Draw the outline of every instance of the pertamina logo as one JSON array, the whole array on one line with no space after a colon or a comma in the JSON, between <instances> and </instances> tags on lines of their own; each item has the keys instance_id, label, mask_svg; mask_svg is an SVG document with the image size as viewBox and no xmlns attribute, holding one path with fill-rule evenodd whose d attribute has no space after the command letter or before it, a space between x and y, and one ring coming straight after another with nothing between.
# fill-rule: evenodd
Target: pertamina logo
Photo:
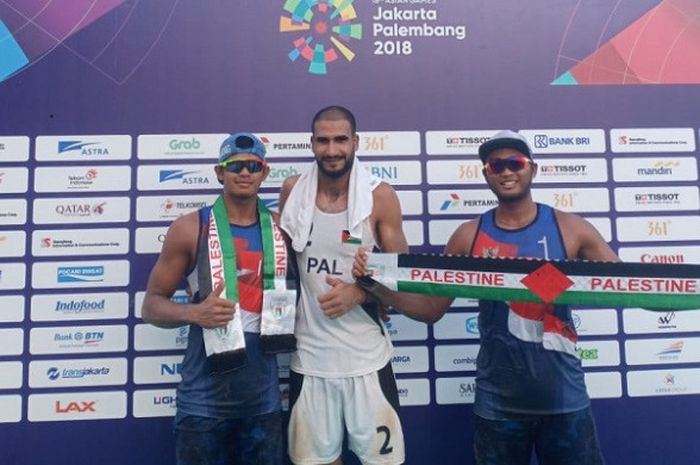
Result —
<instances>
[{"instance_id":1,"label":"pertamina logo","mask_svg":"<svg viewBox=\"0 0 700 465\"><path fill-rule=\"evenodd\" d=\"M356 54L344 43L351 39L358 40L362 38L362 25L352 22L357 19L357 14L353 5L354 0L349 0L329 2L321 2L302 0L286 0L283 7L284 13L280 18L279 31L287 33L293 33L297 35L293 42L293 49L287 55L292 62L302 59L309 63L308 72L317 75L326 75L328 71L328 64L335 62L342 56L348 61L352 61Z\"/></svg>"}]
</instances>

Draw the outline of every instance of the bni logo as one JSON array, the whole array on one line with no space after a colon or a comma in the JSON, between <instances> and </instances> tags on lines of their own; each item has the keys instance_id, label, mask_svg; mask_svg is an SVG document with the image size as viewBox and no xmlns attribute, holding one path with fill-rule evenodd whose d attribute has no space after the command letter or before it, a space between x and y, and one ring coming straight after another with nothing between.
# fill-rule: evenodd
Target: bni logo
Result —
<instances>
[{"instance_id":1,"label":"bni logo","mask_svg":"<svg viewBox=\"0 0 700 465\"><path fill-rule=\"evenodd\" d=\"M100 282L104 281L104 266L72 266L70 267L59 267L57 270L57 283L82 282Z\"/></svg>"},{"instance_id":2,"label":"bni logo","mask_svg":"<svg viewBox=\"0 0 700 465\"><path fill-rule=\"evenodd\" d=\"M302 0L285 0L283 7L284 12L280 19L279 28L280 32L297 34L297 38L293 40L293 50L288 53L288 57L293 63L301 58L309 63L308 72L317 75L326 75L328 64L337 61L341 55L348 61L352 61L356 54L346 45L351 39L359 41L362 37L362 24L352 23L358 17L353 5L354 0L325 2Z\"/></svg>"}]
</instances>

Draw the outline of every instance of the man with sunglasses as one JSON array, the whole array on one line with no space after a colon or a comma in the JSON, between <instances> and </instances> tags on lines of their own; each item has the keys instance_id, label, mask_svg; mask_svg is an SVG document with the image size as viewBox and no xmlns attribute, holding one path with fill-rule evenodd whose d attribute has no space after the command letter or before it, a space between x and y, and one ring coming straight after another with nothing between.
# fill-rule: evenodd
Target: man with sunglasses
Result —
<instances>
[{"instance_id":1,"label":"man with sunglasses","mask_svg":"<svg viewBox=\"0 0 700 465\"><path fill-rule=\"evenodd\" d=\"M177 465L198 465L204 463L215 465L281 465L284 455L281 403L275 352L292 350L293 336L278 337L265 335L269 305L279 314L295 304L295 293L286 290L295 288L295 275L286 256L286 246L271 214L258 197L258 191L269 172L264 144L252 133L238 133L227 138L221 145L218 164L213 168L224 191L213 205L185 215L175 220L168 230L161 253L150 275L142 310L144 320L161 328L189 326L188 343L181 371L182 379L177 389L177 412L175 420L176 457ZM181 304L169 300L185 276L192 302Z\"/></svg>"},{"instance_id":2,"label":"man with sunglasses","mask_svg":"<svg viewBox=\"0 0 700 465\"><path fill-rule=\"evenodd\" d=\"M550 465L598 465L603 463L579 357L575 348L576 334L570 307L561 305L481 300L479 304L480 351L477 359L474 448L476 463L480 465L529 465L533 449L540 462ZM497 207L462 225L452 234L445 248L445 254L487 257L527 257L566 260L584 259L615 262L620 260L594 227L578 215L560 211L532 201L531 184L538 171L528 143L522 135L508 130L499 132L479 147L479 156L484 165L483 174L488 185L498 199ZM405 310L422 311L427 318L440 319L454 298L426 296L396 292L373 283L371 293L382 302ZM366 268L366 255L361 251L356 258L352 273L362 284Z\"/></svg>"},{"instance_id":3,"label":"man with sunglasses","mask_svg":"<svg viewBox=\"0 0 700 465\"><path fill-rule=\"evenodd\" d=\"M364 464L400 464L404 462L404 442L398 411L398 393L391 365L392 343L375 305L367 305L367 294L353 282L351 271L354 255L360 245L376 246L387 252L408 252L407 242L402 230L401 211L397 195L390 185L370 176L355 156L359 143L354 116L345 107L331 106L321 110L313 117L311 144L316 163L304 175L286 178L280 193L281 225L290 236L296 253L300 276L300 297L296 330L298 347L291 360L290 394L289 456L295 464L340 464L344 434L348 439L348 446Z\"/></svg>"}]
</instances>

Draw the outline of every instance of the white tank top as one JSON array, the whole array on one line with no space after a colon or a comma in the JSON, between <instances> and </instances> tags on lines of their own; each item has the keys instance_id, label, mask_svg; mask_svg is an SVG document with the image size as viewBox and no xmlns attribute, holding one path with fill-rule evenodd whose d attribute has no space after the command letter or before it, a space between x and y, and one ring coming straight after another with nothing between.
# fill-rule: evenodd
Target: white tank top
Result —
<instances>
[{"instance_id":1,"label":"white tank top","mask_svg":"<svg viewBox=\"0 0 700 465\"><path fill-rule=\"evenodd\" d=\"M368 217L363 225L362 238L350 238L342 233L348 229L346 212L328 214L315 208L312 227L309 242L303 252L296 255L300 277L300 295L295 332L297 340L297 350L291 358L291 369L302 374L323 377L346 377L363 375L379 370L389 362L393 349L386 329L381 321L376 321L360 306L356 306L344 315L334 320L327 317L322 311L318 302L318 296L331 288L326 282L326 277L330 275L348 282L353 281L351 270L355 253L360 244L372 248L375 244Z\"/></svg>"}]
</instances>

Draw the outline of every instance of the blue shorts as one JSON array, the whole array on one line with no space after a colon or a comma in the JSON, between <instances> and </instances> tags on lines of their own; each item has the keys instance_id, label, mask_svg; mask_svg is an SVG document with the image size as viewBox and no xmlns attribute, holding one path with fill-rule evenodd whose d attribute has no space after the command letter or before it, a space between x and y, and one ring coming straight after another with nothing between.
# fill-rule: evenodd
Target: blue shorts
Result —
<instances>
[{"instance_id":1,"label":"blue shorts","mask_svg":"<svg viewBox=\"0 0 700 465\"><path fill-rule=\"evenodd\" d=\"M507 420L488 420L475 415L474 451L476 465L530 465L533 449L540 465L603 465L603 461L598 443L594 420L590 407L576 412L550 415L518 415L517 419Z\"/></svg>"},{"instance_id":2,"label":"blue shorts","mask_svg":"<svg viewBox=\"0 0 700 465\"><path fill-rule=\"evenodd\" d=\"M177 415L175 421L176 459L177 465L281 465L284 451L281 411L267 414L239 419L222 419L185 415Z\"/></svg>"}]
</instances>

